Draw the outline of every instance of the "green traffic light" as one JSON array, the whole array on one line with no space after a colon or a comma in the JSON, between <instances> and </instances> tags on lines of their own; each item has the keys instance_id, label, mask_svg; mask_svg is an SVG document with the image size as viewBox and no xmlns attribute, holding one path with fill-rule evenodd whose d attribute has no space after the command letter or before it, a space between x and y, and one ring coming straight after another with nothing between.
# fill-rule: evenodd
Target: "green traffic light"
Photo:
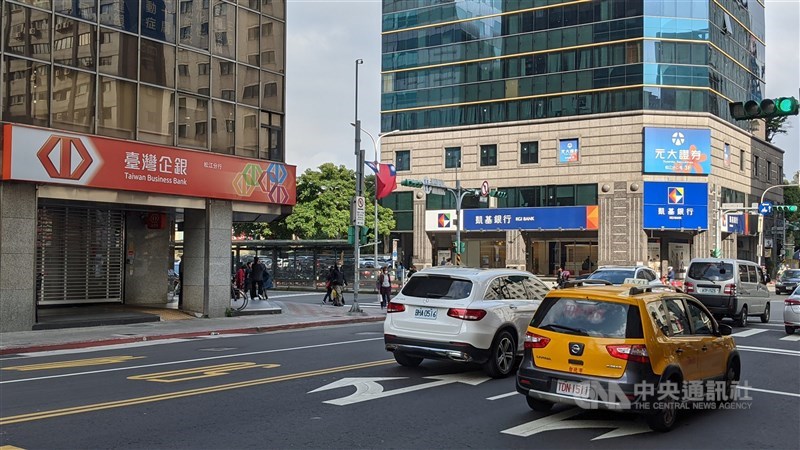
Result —
<instances>
[{"instance_id":1,"label":"green traffic light","mask_svg":"<svg viewBox=\"0 0 800 450\"><path fill-rule=\"evenodd\" d=\"M775 102L777 113L784 115L790 115L797 114L800 106L798 100L793 97L785 97L781 98L777 98Z\"/></svg>"}]
</instances>

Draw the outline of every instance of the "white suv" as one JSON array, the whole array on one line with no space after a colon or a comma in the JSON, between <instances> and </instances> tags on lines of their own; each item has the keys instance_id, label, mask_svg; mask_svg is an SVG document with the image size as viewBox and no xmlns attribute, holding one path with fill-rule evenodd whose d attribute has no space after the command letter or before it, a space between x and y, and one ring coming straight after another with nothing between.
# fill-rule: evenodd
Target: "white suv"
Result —
<instances>
[{"instance_id":1,"label":"white suv","mask_svg":"<svg viewBox=\"0 0 800 450\"><path fill-rule=\"evenodd\" d=\"M631 278L645 280L647 285L660 285L661 283L655 271L645 266L602 266L584 279L586 280L604 280L616 285L622 285L626 280Z\"/></svg>"},{"instance_id":2,"label":"white suv","mask_svg":"<svg viewBox=\"0 0 800 450\"><path fill-rule=\"evenodd\" d=\"M512 373L522 354L526 329L543 297L550 289L538 278L527 272L510 269L479 269L448 266L426 269L414 274L396 297L389 302L384 328L385 350L392 352L397 362L403 366L416 367L426 358L479 363L488 375L497 378L508 376Z\"/></svg>"}]
</instances>

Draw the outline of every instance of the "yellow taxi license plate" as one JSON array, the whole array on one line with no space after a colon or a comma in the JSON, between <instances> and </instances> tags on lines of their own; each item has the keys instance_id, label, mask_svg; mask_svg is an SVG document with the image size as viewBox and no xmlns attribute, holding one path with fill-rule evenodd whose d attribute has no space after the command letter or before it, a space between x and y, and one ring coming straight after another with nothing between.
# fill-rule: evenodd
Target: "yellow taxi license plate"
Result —
<instances>
[{"instance_id":1,"label":"yellow taxi license plate","mask_svg":"<svg viewBox=\"0 0 800 450\"><path fill-rule=\"evenodd\" d=\"M581 383L561 380L557 380L556 393L561 394L568 395L573 397L584 398L588 398L590 395L590 387L588 383Z\"/></svg>"}]
</instances>

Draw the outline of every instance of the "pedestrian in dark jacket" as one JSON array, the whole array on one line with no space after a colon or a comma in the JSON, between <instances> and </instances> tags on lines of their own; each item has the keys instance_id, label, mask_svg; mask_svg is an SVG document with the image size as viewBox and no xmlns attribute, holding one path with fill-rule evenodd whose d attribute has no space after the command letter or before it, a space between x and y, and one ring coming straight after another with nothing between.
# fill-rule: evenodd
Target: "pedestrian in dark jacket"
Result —
<instances>
[{"instance_id":1,"label":"pedestrian in dark jacket","mask_svg":"<svg viewBox=\"0 0 800 450\"><path fill-rule=\"evenodd\" d=\"M343 286L346 286L347 284L344 273L338 266L339 265L334 265L334 272L332 285L335 292L334 302L334 306L344 306L343 291Z\"/></svg>"},{"instance_id":2,"label":"pedestrian in dark jacket","mask_svg":"<svg viewBox=\"0 0 800 450\"><path fill-rule=\"evenodd\" d=\"M326 284L325 283L326 290L326 294L323 298L322 303L325 304L329 301L333 301L331 296L333 288L333 280L335 275L334 272L334 266L330 266L325 278Z\"/></svg>"},{"instance_id":3,"label":"pedestrian in dark jacket","mask_svg":"<svg viewBox=\"0 0 800 450\"><path fill-rule=\"evenodd\" d=\"M260 261L258 257L255 257L251 269L251 299L259 299L263 293L265 296L264 287L264 283L268 276L265 265Z\"/></svg>"}]
</instances>

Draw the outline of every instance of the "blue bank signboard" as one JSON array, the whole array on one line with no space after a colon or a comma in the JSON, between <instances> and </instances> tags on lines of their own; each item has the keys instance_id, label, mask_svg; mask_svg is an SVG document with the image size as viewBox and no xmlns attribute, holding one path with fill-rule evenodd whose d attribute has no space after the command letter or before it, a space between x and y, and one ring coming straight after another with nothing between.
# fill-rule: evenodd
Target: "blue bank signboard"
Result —
<instances>
[{"instance_id":1,"label":"blue bank signboard","mask_svg":"<svg viewBox=\"0 0 800 450\"><path fill-rule=\"evenodd\" d=\"M580 161L580 154L579 139L560 139L559 142L559 156L558 163L574 163Z\"/></svg>"},{"instance_id":2,"label":"blue bank signboard","mask_svg":"<svg viewBox=\"0 0 800 450\"><path fill-rule=\"evenodd\" d=\"M598 226L598 208L595 204L591 206L538 207L482 209L469 209L463 210L463 230L468 231L524 230L596 230Z\"/></svg>"},{"instance_id":3,"label":"blue bank signboard","mask_svg":"<svg viewBox=\"0 0 800 450\"><path fill-rule=\"evenodd\" d=\"M644 209L643 228L648 229L708 229L708 183L669 182L644 182Z\"/></svg>"},{"instance_id":4,"label":"blue bank signboard","mask_svg":"<svg viewBox=\"0 0 800 450\"><path fill-rule=\"evenodd\" d=\"M644 153L643 157L644 173L658 174L709 175L711 170L711 135L708 129L666 128L644 127Z\"/></svg>"}]
</instances>

